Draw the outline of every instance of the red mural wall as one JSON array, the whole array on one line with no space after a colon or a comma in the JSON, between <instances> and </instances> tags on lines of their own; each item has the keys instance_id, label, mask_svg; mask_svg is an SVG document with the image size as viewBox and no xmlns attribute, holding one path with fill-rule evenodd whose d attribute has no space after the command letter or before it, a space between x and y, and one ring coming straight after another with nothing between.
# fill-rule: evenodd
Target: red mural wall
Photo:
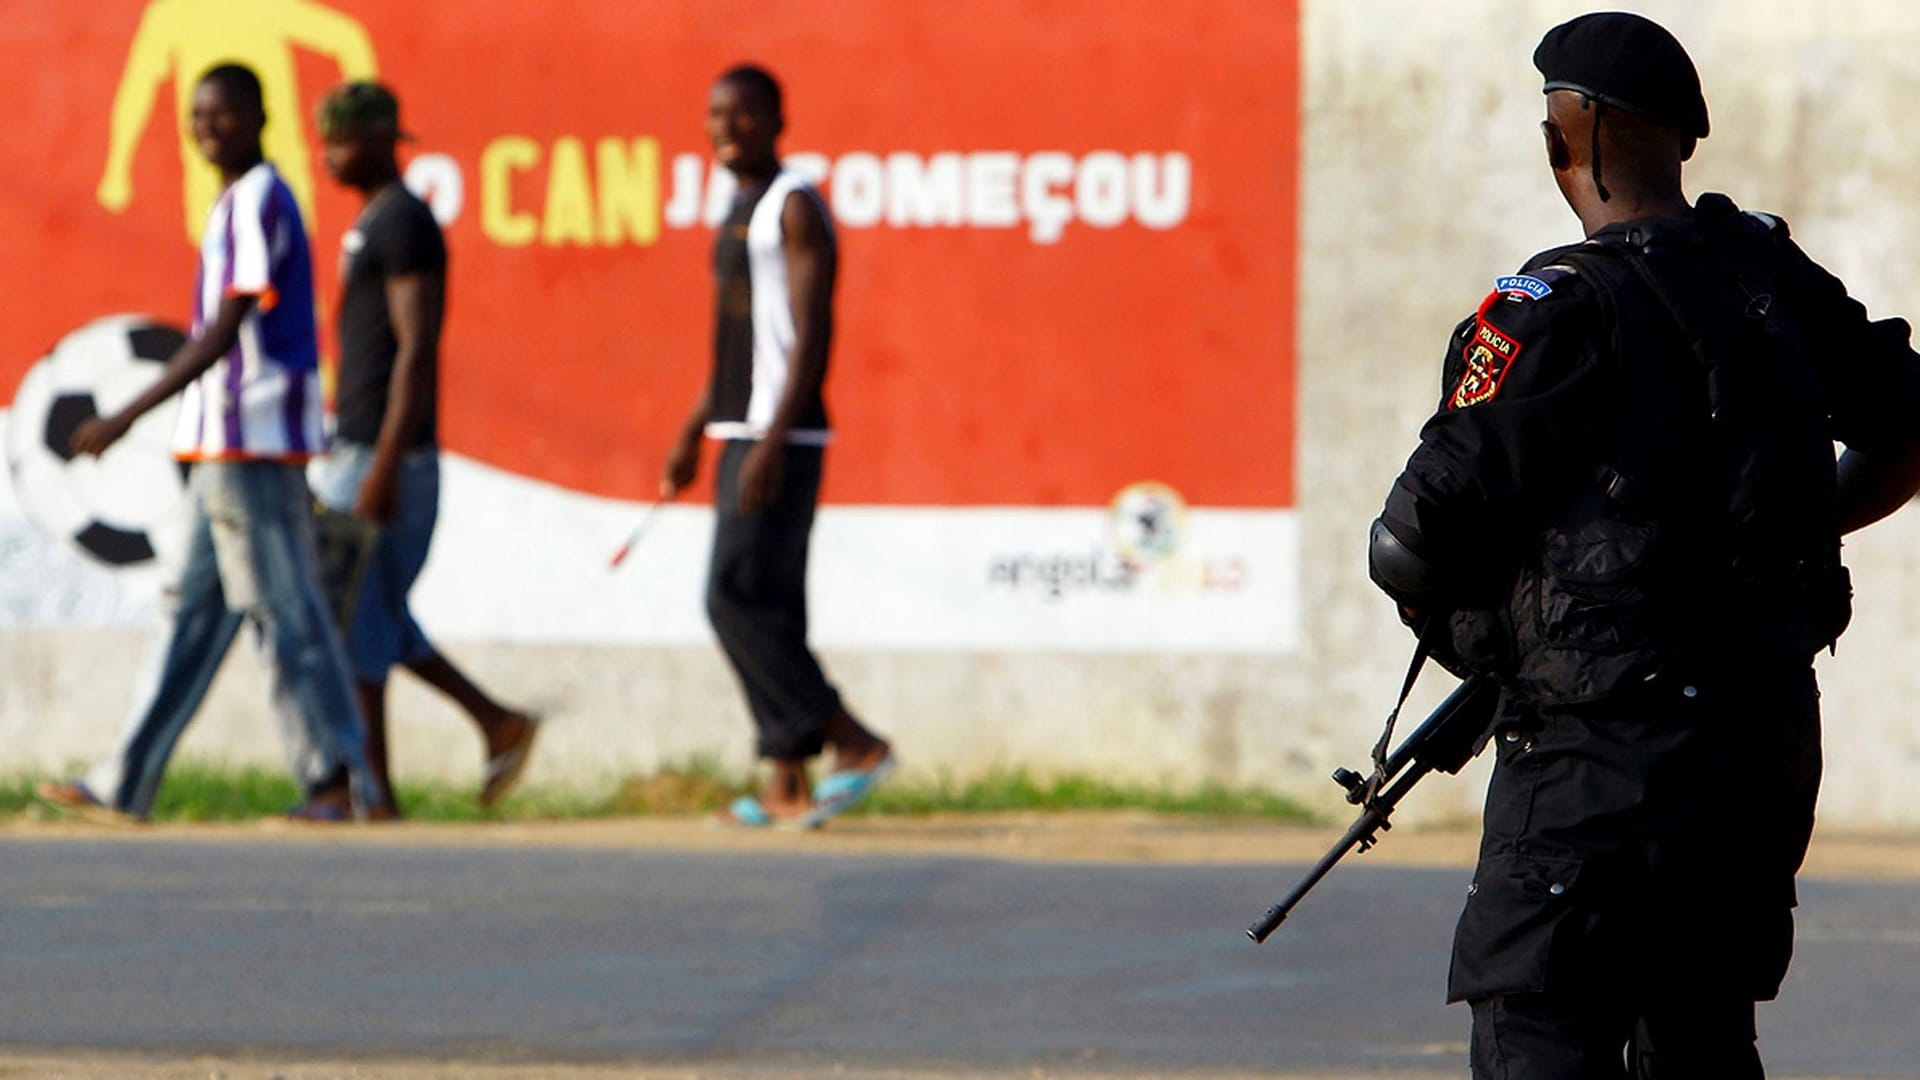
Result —
<instances>
[{"instance_id":1,"label":"red mural wall","mask_svg":"<svg viewBox=\"0 0 1920 1080\"><path fill-rule=\"evenodd\" d=\"M1299 21L1296 0L1171 5L1152 0L980 0L939 6L879 0L578 0L556 5L355 0L16 0L0 28L0 84L16 107L0 148L0 401L59 336L99 315L137 310L184 321L193 272L193 234L214 182L180 135L185 96L201 70L231 58L253 65L268 85L268 149L307 207L327 310L335 293L332 263L358 204L322 173L311 105L342 76L380 77L401 95L411 177L446 222L453 263L443 382L443 436L448 449L517 473L599 495L650 498L664 452L707 373L710 324L708 205L718 197L702 131L706 90L716 73L743 59L767 65L786 86L789 163L818 174L839 222L842 250L837 342L827 394L838 432L825 498L845 504L1103 506L1119 487L1148 477L1174 486L1195 506L1293 506Z\"/></svg>"}]
</instances>

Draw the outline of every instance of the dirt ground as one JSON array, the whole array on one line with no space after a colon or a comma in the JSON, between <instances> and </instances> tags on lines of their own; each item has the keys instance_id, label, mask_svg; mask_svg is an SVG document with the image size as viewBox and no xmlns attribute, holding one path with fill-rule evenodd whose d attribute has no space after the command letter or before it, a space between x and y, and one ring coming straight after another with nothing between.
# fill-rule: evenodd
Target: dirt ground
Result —
<instances>
[{"instance_id":1,"label":"dirt ground","mask_svg":"<svg viewBox=\"0 0 1920 1080\"><path fill-rule=\"evenodd\" d=\"M17 838L138 838L155 843L272 837L299 844L400 844L509 845L675 851L738 851L914 854L1063 862L1212 864L1313 861L1341 837L1341 830L1122 812L850 818L813 833L726 829L697 818L668 817L589 822L298 826L275 822L223 825L107 826L90 823L17 821L0 825L0 835ZM1332 1075L1216 1072L1122 1073L1043 1069L1008 1071L867 1069L841 1065L761 1063L679 1065L507 1064L450 1060L276 1061L244 1057L152 1058L104 1054L41 1056L0 1052L0 1080L482 1080L1053 1080L1289 1080L1337 1080ZM1806 868L1809 876L1866 880L1920 878L1920 837L1881 837L1817 835ZM1478 837L1469 831L1400 829L1387 834L1373 851L1353 858L1385 865L1469 867ZM1341 1075L1339 1080L1455 1080L1459 1072L1378 1076Z\"/></svg>"}]
</instances>

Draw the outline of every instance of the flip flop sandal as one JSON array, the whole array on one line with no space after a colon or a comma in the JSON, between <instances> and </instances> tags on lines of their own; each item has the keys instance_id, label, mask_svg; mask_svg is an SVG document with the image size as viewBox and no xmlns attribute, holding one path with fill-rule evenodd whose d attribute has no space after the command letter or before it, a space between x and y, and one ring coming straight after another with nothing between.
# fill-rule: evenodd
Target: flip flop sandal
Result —
<instances>
[{"instance_id":1,"label":"flip flop sandal","mask_svg":"<svg viewBox=\"0 0 1920 1080\"><path fill-rule=\"evenodd\" d=\"M896 757L890 753L866 770L848 770L828 774L813 791L815 806L802 820L802 827L809 829L817 828L862 800L876 787L894 772L898 764Z\"/></svg>"},{"instance_id":2,"label":"flip flop sandal","mask_svg":"<svg viewBox=\"0 0 1920 1080\"><path fill-rule=\"evenodd\" d=\"M486 762L484 780L479 796L479 805L484 808L492 806L505 796L518 781L528 762L532 745L540 725L540 718L527 714L521 735L515 742L500 753L489 758Z\"/></svg>"},{"instance_id":3,"label":"flip flop sandal","mask_svg":"<svg viewBox=\"0 0 1920 1080\"><path fill-rule=\"evenodd\" d=\"M120 826L143 824L141 819L111 806L92 792L82 780L46 781L37 786L35 796L45 806L76 819L92 823Z\"/></svg>"},{"instance_id":4,"label":"flip flop sandal","mask_svg":"<svg viewBox=\"0 0 1920 1080\"><path fill-rule=\"evenodd\" d=\"M758 829L771 827L775 822L757 798L751 795L744 795L735 799L726 810L716 814L709 820L718 827Z\"/></svg>"}]
</instances>

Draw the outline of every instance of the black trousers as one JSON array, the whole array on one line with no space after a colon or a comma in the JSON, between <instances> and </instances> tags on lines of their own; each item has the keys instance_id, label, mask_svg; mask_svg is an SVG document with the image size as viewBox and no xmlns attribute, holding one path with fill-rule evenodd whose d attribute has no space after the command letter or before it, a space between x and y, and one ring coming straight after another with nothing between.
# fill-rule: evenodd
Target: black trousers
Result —
<instances>
[{"instance_id":1,"label":"black trousers","mask_svg":"<svg viewBox=\"0 0 1920 1080\"><path fill-rule=\"evenodd\" d=\"M1479 1080L1518 1078L1571 1080L1764 1080L1756 1043L1754 1002L1707 992L1623 1006L1617 1002L1587 1000L1578 995L1521 994L1493 996L1472 1003L1472 1076Z\"/></svg>"},{"instance_id":2,"label":"black trousers","mask_svg":"<svg viewBox=\"0 0 1920 1080\"><path fill-rule=\"evenodd\" d=\"M708 618L742 687L757 730L756 750L760 757L796 761L822 752L825 721L840 707L840 699L807 644L808 622L805 589L810 537L822 471L823 452L819 447L785 446L785 475L776 501L752 515L742 514L738 508L740 466L755 442L729 439L721 452L716 489L716 523L706 598Z\"/></svg>"},{"instance_id":3,"label":"black trousers","mask_svg":"<svg viewBox=\"0 0 1920 1080\"><path fill-rule=\"evenodd\" d=\"M1449 999L1473 1003L1473 1075L1481 1080L1703 1076L1741 1080L1762 1076L1753 1036L1753 1003L1773 998L1791 960L1795 877L1810 838L1820 771L1818 691L1809 667L1780 664L1659 680L1634 694L1598 704L1510 711L1497 725L1480 860L1454 942Z\"/></svg>"}]
</instances>

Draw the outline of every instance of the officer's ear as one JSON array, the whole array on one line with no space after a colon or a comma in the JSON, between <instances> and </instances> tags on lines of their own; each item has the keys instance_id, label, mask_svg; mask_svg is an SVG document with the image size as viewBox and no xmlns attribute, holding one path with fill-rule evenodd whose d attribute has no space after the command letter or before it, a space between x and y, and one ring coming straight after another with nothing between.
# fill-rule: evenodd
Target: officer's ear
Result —
<instances>
[{"instance_id":1,"label":"officer's ear","mask_svg":"<svg viewBox=\"0 0 1920 1080\"><path fill-rule=\"evenodd\" d=\"M1548 162L1551 168L1557 172L1571 168L1572 160L1569 146L1563 129L1552 120L1542 120L1541 129L1545 143Z\"/></svg>"}]
</instances>

